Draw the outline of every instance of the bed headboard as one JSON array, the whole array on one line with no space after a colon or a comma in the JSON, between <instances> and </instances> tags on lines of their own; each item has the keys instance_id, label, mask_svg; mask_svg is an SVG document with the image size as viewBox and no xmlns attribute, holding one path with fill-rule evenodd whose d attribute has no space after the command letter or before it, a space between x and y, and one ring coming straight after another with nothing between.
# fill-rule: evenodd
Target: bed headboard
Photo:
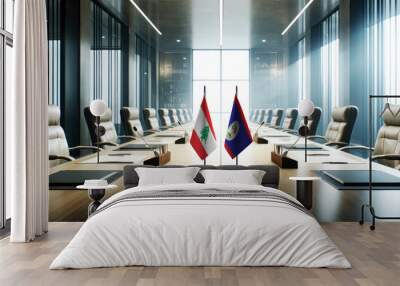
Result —
<instances>
[{"instance_id":1,"label":"bed headboard","mask_svg":"<svg viewBox=\"0 0 400 286\"><path fill-rule=\"evenodd\" d=\"M266 172L262 180L262 185L267 187L278 188L279 182L279 168L274 165L253 165L245 166L227 165L219 166L205 165L207 166L199 165L189 165L192 166L198 167L203 170L207 169L228 170L246 170L250 169L254 170L262 170ZM153 168L174 168L187 167L180 165L170 165L157 167L155 166L132 165L128 165L124 167L123 173L124 189L135 187L138 185L139 178L134 168L140 167ZM194 180L198 183L204 183L204 177L199 173Z\"/></svg>"}]
</instances>

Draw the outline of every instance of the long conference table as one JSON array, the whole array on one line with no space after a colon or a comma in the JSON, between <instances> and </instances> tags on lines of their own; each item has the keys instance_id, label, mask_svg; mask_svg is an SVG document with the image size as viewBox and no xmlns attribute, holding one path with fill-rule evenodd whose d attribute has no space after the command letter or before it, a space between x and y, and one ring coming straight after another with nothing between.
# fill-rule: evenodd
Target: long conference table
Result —
<instances>
[{"instance_id":1,"label":"long conference table","mask_svg":"<svg viewBox=\"0 0 400 286\"><path fill-rule=\"evenodd\" d=\"M357 190L339 188L323 175L321 171L338 170L344 170L350 172L357 170L368 170L368 160L353 155L319 143L311 143L319 148L308 150L307 162L305 162L303 149L289 149L286 156L298 162L298 169L280 169L280 180L279 189L291 195L296 196L296 182L289 178L296 177L316 177L321 178L313 182L313 201L312 212L320 222L347 221L358 221L360 217L360 208L362 204L368 202L368 191L364 189ZM86 190L55 190L49 189L49 221L83 221L87 219L87 208L91 201ZM263 127L258 130L258 136L267 139L269 144L258 144L253 142L247 149L239 155L239 165L257 165L274 164L271 160L271 153L277 145L290 145L297 140L297 136L273 128ZM146 142L150 144L167 144L172 157L167 165L200 165L204 164L198 157L188 142L184 144L175 144L176 138L159 136L163 132L146 136ZM400 212L400 192L396 190L389 190L381 189L373 191L374 206L378 215L383 216L398 216ZM96 154L92 154L71 162L60 165L50 170L50 174L65 170L109 170L122 171L125 165L133 163L95 163ZM146 160L154 157L153 152L148 150L128 150L118 151L114 149L101 151L100 155L114 154L119 152L130 153L136 161L132 164L140 165ZM215 165L236 163L222 149L212 154L207 159L207 164ZM400 177L400 171L373 162L373 169ZM123 191L123 181L121 177L114 182L119 187L106 192L105 199L118 192ZM138 139L124 144L144 144L143 140ZM182 127L174 127L165 132L176 131L182 131ZM183 127L190 133L192 125L188 124ZM254 133L258 126L254 124L249 124ZM300 138L297 144L304 144L304 139Z\"/></svg>"}]
</instances>

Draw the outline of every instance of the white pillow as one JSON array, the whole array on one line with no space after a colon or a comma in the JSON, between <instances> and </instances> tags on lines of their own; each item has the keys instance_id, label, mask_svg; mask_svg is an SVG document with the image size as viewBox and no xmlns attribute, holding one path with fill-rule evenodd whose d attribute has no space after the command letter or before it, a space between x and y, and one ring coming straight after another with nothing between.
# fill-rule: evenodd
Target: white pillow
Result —
<instances>
[{"instance_id":1,"label":"white pillow","mask_svg":"<svg viewBox=\"0 0 400 286\"><path fill-rule=\"evenodd\" d=\"M257 185L261 185L262 180L266 172L259 170L203 170L199 173L201 173L205 180L205 184L214 183L229 183L240 184Z\"/></svg>"},{"instance_id":2,"label":"white pillow","mask_svg":"<svg viewBox=\"0 0 400 286\"><path fill-rule=\"evenodd\" d=\"M194 179L199 172L200 168L196 167L172 168L145 168L139 167L135 169L135 170L138 175L139 179L138 186L160 185L171 184L177 184L194 183Z\"/></svg>"}]
</instances>

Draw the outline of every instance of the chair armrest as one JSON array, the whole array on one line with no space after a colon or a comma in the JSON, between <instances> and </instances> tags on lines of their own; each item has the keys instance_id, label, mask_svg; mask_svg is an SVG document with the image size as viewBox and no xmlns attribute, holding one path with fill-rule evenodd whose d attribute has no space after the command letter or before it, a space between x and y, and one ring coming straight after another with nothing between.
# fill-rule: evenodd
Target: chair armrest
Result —
<instances>
[{"instance_id":1,"label":"chair armrest","mask_svg":"<svg viewBox=\"0 0 400 286\"><path fill-rule=\"evenodd\" d=\"M99 142L98 145L101 146L114 146L114 147L118 146L118 144L111 142Z\"/></svg>"},{"instance_id":2,"label":"chair armrest","mask_svg":"<svg viewBox=\"0 0 400 286\"><path fill-rule=\"evenodd\" d=\"M349 150L365 150L370 151L368 150L374 151L374 149L372 146L371 150L369 147L361 145L354 145L352 146L347 146L339 148L338 150L344 151Z\"/></svg>"},{"instance_id":3,"label":"chair armrest","mask_svg":"<svg viewBox=\"0 0 400 286\"><path fill-rule=\"evenodd\" d=\"M328 146L334 146L343 147L348 145L348 143L344 142L332 141L330 141L326 143L323 145Z\"/></svg>"},{"instance_id":4,"label":"chair armrest","mask_svg":"<svg viewBox=\"0 0 400 286\"><path fill-rule=\"evenodd\" d=\"M293 129L289 129L285 128L286 129L282 128L281 127L280 131L287 132L289 133L294 131L297 132Z\"/></svg>"},{"instance_id":5,"label":"chair armrest","mask_svg":"<svg viewBox=\"0 0 400 286\"><path fill-rule=\"evenodd\" d=\"M157 130L147 130L143 132L143 134L144 136L149 135L151 135L157 132Z\"/></svg>"},{"instance_id":6,"label":"chair armrest","mask_svg":"<svg viewBox=\"0 0 400 286\"><path fill-rule=\"evenodd\" d=\"M378 155L372 156L372 160L378 160L382 159L389 160L400 160L400 154L385 154L383 155Z\"/></svg>"},{"instance_id":7,"label":"chair armrest","mask_svg":"<svg viewBox=\"0 0 400 286\"><path fill-rule=\"evenodd\" d=\"M129 136L121 135L123 136L118 136L118 138L126 139L130 139L134 140L137 139L133 136Z\"/></svg>"},{"instance_id":8,"label":"chair armrest","mask_svg":"<svg viewBox=\"0 0 400 286\"><path fill-rule=\"evenodd\" d=\"M58 160L73 161L76 159L70 156L62 155L49 155L49 160Z\"/></svg>"},{"instance_id":9,"label":"chair armrest","mask_svg":"<svg viewBox=\"0 0 400 286\"><path fill-rule=\"evenodd\" d=\"M307 139L311 139L309 140L316 139L321 139L325 141L326 143L327 141L326 137L318 135L314 135L312 136L307 136Z\"/></svg>"},{"instance_id":10,"label":"chair armrest","mask_svg":"<svg viewBox=\"0 0 400 286\"><path fill-rule=\"evenodd\" d=\"M299 131L293 130L286 130L288 131L284 131L290 134L297 135L299 135L298 132Z\"/></svg>"},{"instance_id":11,"label":"chair armrest","mask_svg":"<svg viewBox=\"0 0 400 286\"><path fill-rule=\"evenodd\" d=\"M82 150L86 149L88 150L99 151L97 150L101 151L103 149L99 148L98 148L94 146L77 146L69 148L70 151L77 150Z\"/></svg>"}]
</instances>

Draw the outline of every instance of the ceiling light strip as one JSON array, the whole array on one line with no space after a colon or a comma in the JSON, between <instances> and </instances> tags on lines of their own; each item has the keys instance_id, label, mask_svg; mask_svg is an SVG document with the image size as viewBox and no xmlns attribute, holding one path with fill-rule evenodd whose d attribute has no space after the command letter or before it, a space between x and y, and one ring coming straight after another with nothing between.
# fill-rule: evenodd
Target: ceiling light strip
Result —
<instances>
[{"instance_id":1,"label":"ceiling light strip","mask_svg":"<svg viewBox=\"0 0 400 286\"><path fill-rule=\"evenodd\" d=\"M302 15L306 10L314 1L315 0L310 0L291 22L285 29L281 34L283 36L292 26Z\"/></svg>"},{"instance_id":2,"label":"ceiling light strip","mask_svg":"<svg viewBox=\"0 0 400 286\"><path fill-rule=\"evenodd\" d=\"M155 26L155 25L147 16L136 3L132 0L130 0L131 3L139 12L153 28L159 35L162 35L161 31Z\"/></svg>"},{"instance_id":3,"label":"ceiling light strip","mask_svg":"<svg viewBox=\"0 0 400 286\"><path fill-rule=\"evenodd\" d=\"M220 0L219 3L219 44L221 48L223 44L223 13L224 5L223 0Z\"/></svg>"}]
</instances>

